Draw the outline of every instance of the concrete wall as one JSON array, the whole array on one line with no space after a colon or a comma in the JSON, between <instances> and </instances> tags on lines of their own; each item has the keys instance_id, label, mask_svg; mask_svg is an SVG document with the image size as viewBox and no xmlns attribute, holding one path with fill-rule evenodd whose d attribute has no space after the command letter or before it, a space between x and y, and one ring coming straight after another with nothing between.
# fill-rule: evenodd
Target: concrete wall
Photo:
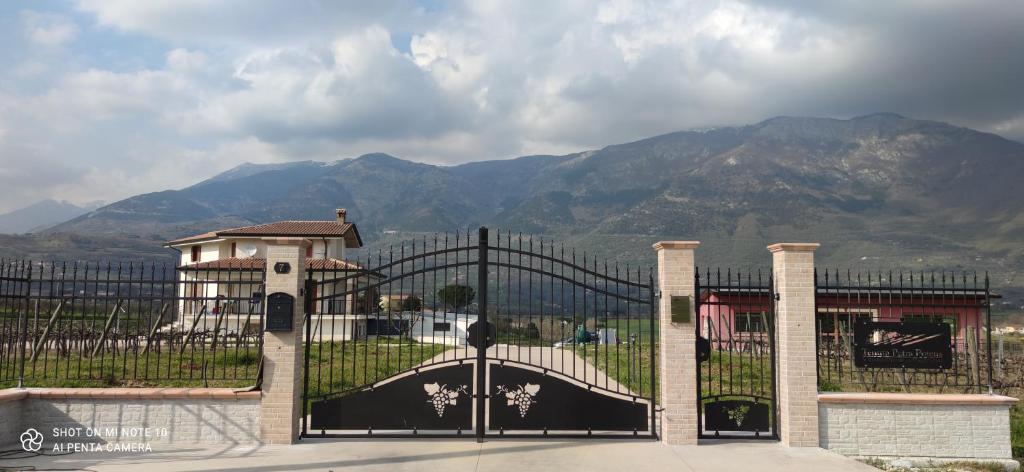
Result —
<instances>
[{"instance_id":1,"label":"concrete wall","mask_svg":"<svg viewBox=\"0 0 1024 472\"><path fill-rule=\"evenodd\" d=\"M22 423L23 411L23 402L27 395L26 390L16 389L5 389L0 391L0 449L5 449L1 446L16 444L19 436L23 430L19 427Z\"/></svg>"},{"instance_id":2,"label":"concrete wall","mask_svg":"<svg viewBox=\"0 0 1024 472\"><path fill-rule=\"evenodd\" d=\"M1009 408L1017 399L994 395L851 393L819 394L819 426L821 447L847 456L893 458L969 459L998 461L1011 459Z\"/></svg>"},{"instance_id":3,"label":"concrete wall","mask_svg":"<svg viewBox=\"0 0 1024 472\"><path fill-rule=\"evenodd\" d=\"M145 440L152 444L259 444L260 404L260 392L235 392L230 389L140 388L72 389L0 390L0 444L17 444L19 435L28 428L34 428L44 434L44 444L48 447L54 441L53 428L149 428L153 431L162 430L167 434L155 434ZM106 442L138 442L140 439L126 437L120 431L112 435L103 434L100 439ZM84 438L64 438L57 442L74 442Z\"/></svg>"}]
</instances>

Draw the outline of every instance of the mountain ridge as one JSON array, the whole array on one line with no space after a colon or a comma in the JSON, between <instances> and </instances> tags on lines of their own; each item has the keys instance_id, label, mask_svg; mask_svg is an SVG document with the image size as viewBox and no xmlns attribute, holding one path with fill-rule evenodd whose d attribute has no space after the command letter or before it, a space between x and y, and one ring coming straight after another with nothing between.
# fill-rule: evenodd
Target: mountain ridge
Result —
<instances>
[{"instance_id":1,"label":"mountain ridge","mask_svg":"<svg viewBox=\"0 0 1024 472\"><path fill-rule=\"evenodd\" d=\"M51 228L41 237L73 234L80 238L114 238L153 242L155 254L161 241L218 228L289 219L327 219L336 207L346 207L370 246L395 242L390 232L416 234L485 225L548 235L585 249L628 260L651 261L650 244L659 239L691 238L706 241L702 249L715 264L765 264L764 244L786 240L822 241L821 261L883 261L915 266L968 266L982 257L1015 281L1024 268L1024 251L1019 243L1024 234L1024 203L1008 197L1024 172L1024 145L994 135L936 121L916 120L885 112L848 119L775 117L751 125L675 132L565 155L536 155L447 166L416 163L378 152L331 162L301 161L279 164L244 164L183 189L143 194L117 202Z\"/></svg>"},{"instance_id":2,"label":"mountain ridge","mask_svg":"<svg viewBox=\"0 0 1024 472\"><path fill-rule=\"evenodd\" d=\"M79 206L69 202L50 199L45 199L22 208L16 209L0 215L0 234L20 234L37 232L103 206L103 202L92 202Z\"/></svg>"}]
</instances>

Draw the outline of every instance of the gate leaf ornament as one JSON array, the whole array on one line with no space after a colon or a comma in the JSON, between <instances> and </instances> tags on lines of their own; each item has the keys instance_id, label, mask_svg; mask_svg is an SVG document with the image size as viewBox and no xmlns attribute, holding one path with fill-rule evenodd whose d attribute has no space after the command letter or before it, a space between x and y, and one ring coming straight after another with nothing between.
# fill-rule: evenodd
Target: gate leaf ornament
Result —
<instances>
[{"instance_id":1,"label":"gate leaf ornament","mask_svg":"<svg viewBox=\"0 0 1024 472\"><path fill-rule=\"evenodd\" d=\"M519 385L512 388L502 385L498 385L497 389L499 393L503 393L506 397L508 406L517 405L521 417L525 417L531 405L537 402L535 398L540 389L539 385L528 383L524 385Z\"/></svg>"},{"instance_id":2,"label":"gate leaf ornament","mask_svg":"<svg viewBox=\"0 0 1024 472\"><path fill-rule=\"evenodd\" d=\"M457 405L457 399L461 393L466 393L467 389L465 385L454 388L450 387L446 384L440 385L437 383L424 384L424 389L429 397L427 402L432 404L439 417L442 417L447 405Z\"/></svg>"}]
</instances>

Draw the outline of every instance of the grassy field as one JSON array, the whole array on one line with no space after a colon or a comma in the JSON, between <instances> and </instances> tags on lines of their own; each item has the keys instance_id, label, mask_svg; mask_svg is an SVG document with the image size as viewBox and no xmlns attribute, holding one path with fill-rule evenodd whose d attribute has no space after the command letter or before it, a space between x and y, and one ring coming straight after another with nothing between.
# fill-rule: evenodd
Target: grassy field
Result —
<instances>
[{"instance_id":1,"label":"grassy field","mask_svg":"<svg viewBox=\"0 0 1024 472\"><path fill-rule=\"evenodd\" d=\"M731 356L713 350L711 359L701 364L702 396L725 395L753 395L771 397L771 368L769 358L736 353ZM576 353L590 364L605 372L613 379L633 392L648 396L650 391L650 378L651 352L646 345L640 350L632 349L626 343L615 346L590 344L584 347L577 347ZM660 386L656 383L656 399L660 392ZM652 355L658 356L657 346Z\"/></svg>"},{"instance_id":2,"label":"grassy field","mask_svg":"<svg viewBox=\"0 0 1024 472\"><path fill-rule=\"evenodd\" d=\"M107 354L95 357L72 355L58 355L52 351L40 356L33 362L27 362L25 369L25 387L109 387L120 386L143 387L246 387L255 383L259 366L258 350L255 346L236 349L230 345L225 349L180 353L176 350L123 355ZM448 350L451 346L415 343L393 339L381 338L381 340L313 343L310 348L311 388L323 391L345 390L375 382L406 370ZM0 365L0 370L8 380L0 383L0 387L10 387L17 384L18 366L14 361Z\"/></svg>"},{"instance_id":3,"label":"grassy field","mask_svg":"<svg viewBox=\"0 0 1024 472\"><path fill-rule=\"evenodd\" d=\"M771 397L772 375L771 361L769 355L759 356L746 353L712 351L710 360L701 363L701 396L736 395L751 395L765 397Z\"/></svg>"},{"instance_id":4,"label":"grassy field","mask_svg":"<svg viewBox=\"0 0 1024 472\"><path fill-rule=\"evenodd\" d=\"M120 386L143 387L243 387L253 385L257 376L259 360L258 349L254 346L247 348L229 346L216 352L191 352L187 349L182 355L175 350L124 355L105 354L100 356L57 355L54 351L39 356L34 363L30 361L25 364L25 387L111 387ZM0 386L9 387L17 384L18 365L6 362L0 367L6 379Z\"/></svg>"},{"instance_id":5,"label":"grassy field","mask_svg":"<svg viewBox=\"0 0 1024 472\"><path fill-rule=\"evenodd\" d=\"M344 391L371 384L407 370L455 347L438 344L421 344L405 340L381 338L369 341L324 342L312 344L310 348L309 371L310 391L312 395Z\"/></svg>"},{"instance_id":6,"label":"grassy field","mask_svg":"<svg viewBox=\"0 0 1024 472\"><path fill-rule=\"evenodd\" d=\"M652 351L648 344L641 347L632 347L624 344L614 345L591 345L576 347L577 355L606 373L611 378L634 393L644 397L650 397L650 374ZM656 398L660 391L656 383L655 390ZM656 345L652 355L657 356L657 347Z\"/></svg>"}]
</instances>

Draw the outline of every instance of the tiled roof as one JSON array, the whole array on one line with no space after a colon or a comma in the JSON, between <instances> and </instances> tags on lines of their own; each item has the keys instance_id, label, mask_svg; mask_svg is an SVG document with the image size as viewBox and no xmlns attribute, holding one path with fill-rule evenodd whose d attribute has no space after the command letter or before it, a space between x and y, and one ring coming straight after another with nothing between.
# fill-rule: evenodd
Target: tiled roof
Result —
<instances>
[{"instance_id":1,"label":"tiled roof","mask_svg":"<svg viewBox=\"0 0 1024 472\"><path fill-rule=\"evenodd\" d=\"M179 269L184 270L232 269L250 270L263 269L266 265L266 259L253 257L249 258L226 258L213 261L202 262L180 266ZM324 259L306 258L306 268L314 270L356 270L364 268L360 265L352 262L336 259Z\"/></svg>"},{"instance_id":2,"label":"tiled roof","mask_svg":"<svg viewBox=\"0 0 1024 472\"><path fill-rule=\"evenodd\" d=\"M190 242L194 242L217 238L217 232L208 232L200 234L177 239L168 242L167 245L172 245Z\"/></svg>"},{"instance_id":3,"label":"tiled roof","mask_svg":"<svg viewBox=\"0 0 1024 472\"><path fill-rule=\"evenodd\" d=\"M364 268L359 264L347 261L336 259L320 259L306 258L306 268L314 270L356 270Z\"/></svg>"},{"instance_id":4,"label":"tiled roof","mask_svg":"<svg viewBox=\"0 0 1024 472\"><path fill-rule=\"evenodd\" d=\"M332 236L341 237L353 227L353 223L338 223L334 221L278 221L280 222L269 223L223 230L215 232L220 236L315 236Z\"/></svg>"},{"instance_id":5,"label":"tiled roof","mask_svg":"<svg viewBox=\"0 0 1024 472\"><path fill-rule=\"evenodd\" d=\"M199 234L170 241L166 244L169 246L218 238L229 237L278 237L345 238L347 247L362 247L362 242L357 229L353 223L339 223L335 221L281 221L276 222L221 230Z\"/></svg>"}]
</instances>

